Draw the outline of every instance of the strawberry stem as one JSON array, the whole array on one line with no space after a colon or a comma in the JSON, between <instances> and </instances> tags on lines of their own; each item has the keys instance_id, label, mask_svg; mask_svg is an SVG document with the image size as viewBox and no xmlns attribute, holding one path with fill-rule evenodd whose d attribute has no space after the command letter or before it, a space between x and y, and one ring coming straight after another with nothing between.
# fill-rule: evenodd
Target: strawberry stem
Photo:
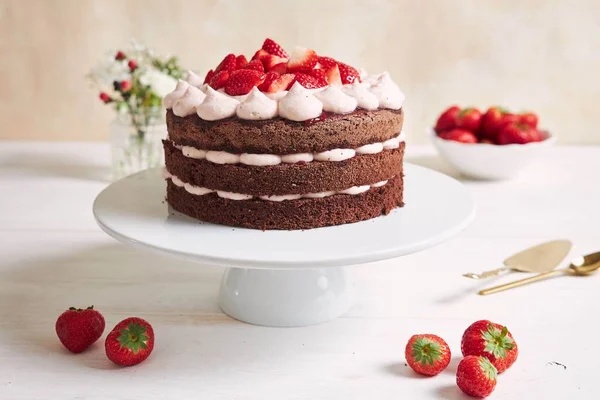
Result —
<instances>
[{"instance_id":1,"label":"strawberry stem","mask_svg":"<svg viewBox=\"0 0 600 400\"><path fill-rule=\"evenodd\" d=\"M475 109L473 107L469 107L464 109L459 112L458 117L462 117L473 110Z\"/></svg>"},{"instance_id":2,"label":"strawberry stem","mask_svg":"<svg viewBox=\"0 0 600 400\"><path fill-rule=\"evenodd\" d=\"M481 331L483 337L486 343L484 351L491 353L494 357L499 358L506 358L506 350L512 350L514 347L514 341L508 334L508 329L504 326L501 330L489 324L487 331Z\"/></svg>"},{"instance_id":3,"label":"strawberry stem","mask_svg":"<svg viewBox=\"0 0 600 400\"><path fill-rule=\"evenodd\" d=\"M439 360L442 355L442 351L441 346L437 343L426 338L417 338L412 346L412 355L415 359L415 361L420 362L423 367L427 364L434 365L434 362Z\"/></svg>"},{"instance_id":4,"label":"strawberry stem","mask_svg":"<svg viewBox=\"0 0 600 400\"><path fill-rule=\"evenodd\" d=\"M71 311L75 311L79 312L84 311L84 309L78 308L72 306L67 309ZM87 306L86 310L91 310L95 307L92 305L88 307Z\"/></svg>"},{"instance_id":5,"label":"strawberry stem","mask_svg":"<svg viewBox=\"0 0 600 400\"><path fill-rule=\"evenodd\" d=\"M147 348L146 341L150 340L146 333L147 328L139 324L130 323L127 328L123 328L120 333L120 335L117 339L120 343L121 348L126 348L137 354L141 350Z\"/></svg>"},{"instance_id":6,"label":"strawberry stem","mask_svg":"<svg viewBox=\"0 0 600 400\"><path fill-rule=\"evenodd\" d=\"M485 357L479 357L479 362L480 366L489 380L496 380L497 378L497 370L493 364Z\"/></svg>"}]
</instances>

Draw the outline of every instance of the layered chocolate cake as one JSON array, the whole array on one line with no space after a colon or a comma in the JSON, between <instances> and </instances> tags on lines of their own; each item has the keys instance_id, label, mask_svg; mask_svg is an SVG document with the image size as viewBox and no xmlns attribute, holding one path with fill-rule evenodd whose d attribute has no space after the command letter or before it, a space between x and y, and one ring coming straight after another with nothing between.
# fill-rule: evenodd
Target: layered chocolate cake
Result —
<instances>
[{"instance_id":1,"label":"layered chocolate cake","mask_svg":"<svg viewBox=\"0 0 600 400\"><path fill-rule=\"evenodd\" d=\"M305 229L356 222L387 214L394 208L403 206L403 158L405 145L402 132L404 96L388 74L362 75L354 68L331 58L318 56L313 50L297 48L291 57L276 43L268 39L249 62L242 56L228 55L214 71L210 69L204 81L190 71L187 81L180 81L174 92L166 96L168 139L164 141L166 163L167 201L174 210L206 222L257 229Z\"/></svg>"}]
</instances>

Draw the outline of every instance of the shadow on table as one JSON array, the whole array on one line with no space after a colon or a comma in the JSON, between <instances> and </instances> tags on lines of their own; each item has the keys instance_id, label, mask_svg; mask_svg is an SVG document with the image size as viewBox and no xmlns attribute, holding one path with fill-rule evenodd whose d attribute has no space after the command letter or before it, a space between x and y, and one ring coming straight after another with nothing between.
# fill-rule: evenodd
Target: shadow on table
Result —
<instances>
[{"instance_id":1,"label":"shadow on table","mask_svg":"<svg viewBox=\"0 0 600 400\"><path fill-rule=\"evenodd\" d=\"M95 165L87 163L83 160L77 161L79 160L68 160L56 154L37 154L33 160L27 153L13 154L10 158L6 158L1 161L0 166L6 171L14 171L29 174L33 176L54 176L102 182L109 183L111 175L110 167L102 165Z\"/></svg>"},{"instance_id":2,"label":"shadow on table","mask_svg":"<svg viewBox=\"0 0 600 400\"><path fill-rule=\"evenodd\" d=\"M388 373L397 377L401 377L413 379L429 379L429 377L420 374L416 372L405 362L398 362L394 363L388 364L384 366L384 371Z\"/></svg>"},{"instance_id":3,"label":"shadow on table","mask_svg":"<svg viewBox=\"0 0 600 400\"><path fill-rule=\"evenodd\" d=\"M449 384L440 387L436 390L435 395L435 399L453 400L474 399L468 396L461 391L456 384Z\"/></svg>"},{"instance_id":4,"label":"shadow on table","mask_svg":"<svg viewBox=\"0 0 600 400\"><path fill-rule=\"evenodd\" d=\"M421 379L430 380L433 378L416 373L410 366L403 362L389 364L384 366L384 371L395 376L410 379ZM447 399L451 400L460 399L465 399L470 398L463 394L455 384L449 385L442 385L437 388L435 382L431 385L435 392L434 398L439 399ZM458 364L462 357L453 357L448 366L441 374L449 374L455 376Z\"/></svg>"},{"instance_id":5,"label":"shadow on table","mask_svg":"<svg viewBox=\"0 0 600 400\"><path fill-rule=\"evenodd\" d=\"M405 377L413 379L429 379L429 377L420 374L416 372L405 362L399 362L388 364L384 366L384 371L392 375L399 377ZM456 375L457 367L462 357L453 357L450 362L448 366L442 373L445 374Z\"/></svg>"},{"instance_id":6,"label":"shadow on table","mask_svg":"<svg viewBox=\"0 0 600 400\"><path fill-rule=\"evenodd\" d=\"M445 374L449 374L455 376L457 371L458 364L459 364L463 357L461 356L454 356L456 357L452 357L450 362L448 366L443 372Z\"/></svg>"},{"instance_id":7,"label":"shadow on table","mask_svg":"<svg viewBox=\"0 0 600 400\"><path fill-rule=\"evenodd\" d=\"M494 278L490 278L483 280L475 281L477 280L472 281L472 284L462 289L458 288L454 291L452 293L446 294L434 300L435 303L440 304L446 304L458 302L464 300L464 298L475 295L478 291L487 287L494 286L496 281L498 277ZM463 278L466 280L467 278Z\"/></svg>"}]
</instances>

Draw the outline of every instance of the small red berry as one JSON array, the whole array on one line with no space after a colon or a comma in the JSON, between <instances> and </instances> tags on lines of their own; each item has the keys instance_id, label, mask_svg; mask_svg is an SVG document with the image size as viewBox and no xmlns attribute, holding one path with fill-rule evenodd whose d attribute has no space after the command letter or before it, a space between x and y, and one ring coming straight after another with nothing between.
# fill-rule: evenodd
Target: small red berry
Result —
<instances>
[{"instance_id":1,"label":"small red berry","mask_svg":"<svg viewBox=\"0 0 600 400\"><path fill-rule=\"evenodd\" d=\"M473 132L463 129L456 128L449 131L445 131L438 134L438 137L445 140L450 140L465 143L477 143L477 138Z\"/></svg>"},{"instance_id":2,"label":"small red berry","mask_svg":"<svg viewBox=\"0 0 600 400\"><path fill-rule=\"evenodd\" d=\"M469 355L462 359L457 367L456 382L461 391L472 397L484 398L490 395L495 389L497 381L497 370L486 357Z\"/></svg>"},{"instance_id":3,"label":"small red berry","mask_svg":"<svg viewBox=\"0 0 600 400\"><path fill-rule=\"evenodd\" d=\"M126 92L130 90L132 86L131 82L127 80L124 80L119 83L120 90L124 92Z\"/></svg>"},{"instance_id":4,"label":"small red berry","mask_svg":"<svg viewBox=\"0 0 600 400\"><path fill-rule=\"evenodd\" d=\"M62 344L70 351L74 353L80 353L90 346L100 338L105 328L105 321L103 315L91 306L85 309L80 309L71 307L60 315L56 321L55 328L58 337Z\"/></svg>"},{"instance_id":5,"label":"small red berry","mask_svg":"<svg viewBox=\"0 0 600 400\"><path fill-rule=\"evenodd\" d=\"M506 326L494 323L488 320L479 320L470 325L464 333L461 342L461 351L464 356L474 355L486 357L496 368L498 373L501 373L508 369L516 360L518 356L518 346L512 335L508 330Z\"/></svg>"},{"instance_id":6,"label":"small red berry","mask_svg":"<svg viewBox=\"0 0 600 400\"><path fill-rule=\"evenodd\" d=\"M115 59L119 61L125 60L126 56L122 51L118 51L115 56Z\"/></svg>"},{"instance_id":7,"label":"small red berry","mask_svg":"<svg viewBox=\"0 0 600 400\"><path fill-rule=\"evenodd\" d=\"M138 364L145 360L152 353L154 345L154 332L152 326L146 321L140 318L134 317L130 317L118 323L108 335L105 340L105 349L107 357L116 364L123 366L130 366Z\"/></svg>"},{"instance_id":8,"label":"small red berry","mask_svg":"<svg viewBox=\"0 0 600 400\"><path fill-rule=\"evenodd\" d=\"M101 92L99 96L99 97L104 103L108 103L112 101L112 100L108 94L104 92Z\"/></svg>"},{"instance_id":9,"label":"small red berry","mask_svg":"<svg viewBox=\"0 0 600 400\"><path fill-rule=\"evenodd\" d=\"M128 65L129 69L132 71L136 70L138 67L138 66L137 62L133 60L129 60Z\"/></svg>"},{"instance_id":10,"label":"small red berry","mask_svg":"<svg viewBox=\"0 0 600 400\"><path fill-rule=\"evenodd\" d=\"M456 127L458 128L467 130L476 134L479 132L482 121L482 114L478 109L474 108L466 108L461 110L458 114L456 118Z\"/></svg>"},{"instance_id":11,"label":"small red berry","mask_svg":"<svg viewBox=\"0 0 600 400\"><path fill-rule=\"evenodd\" d=\"M525 112L519 115L519 123L524 124L536 129L538 124L538 116L535 114L531 112Z\"/></svg>"},{"instance_id":12,"label":"small red berry","mask_svg":"<svg viewBox=\"0 0 600 400\"><path fill-rule=\"evenodd\" d=\"M457 117L461 110L459 106L453 105L445 110L439 117L437 121L435 126L435 130L438 134L442 132L449 131L457 127Z\"/></svg>"},{"instance_id":13,"label":"small red berry","mask_svg":"<svg viewBox=\"0 0 600 400\"><path fill-rule=\"evenodd\" d=\"M428 376L433 376L438 374L444 370L449 364L451 357L451 352L449 347L445 341L440 337L432 334L422 334L418 335L413 335L409 340L405 348L405 355L408 365L416 372Z\"/></svg>"}]
</instances>

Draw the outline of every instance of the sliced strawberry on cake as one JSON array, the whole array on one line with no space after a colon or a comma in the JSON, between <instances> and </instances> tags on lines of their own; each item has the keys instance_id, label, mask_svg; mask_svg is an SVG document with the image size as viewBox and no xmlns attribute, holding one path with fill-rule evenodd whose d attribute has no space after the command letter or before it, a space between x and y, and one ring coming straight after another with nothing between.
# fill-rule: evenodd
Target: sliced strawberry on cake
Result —
<instances>
[{"instance_id":1,"label":"sliced strawberry on cake","mask_svg":"<svg viewBox=\"0 0 600 400\"><path fill-rule=\"evenodd\" d=\"M296 47L289 60L288 65L288 71L293 72L309 72L316 66L317 62L317 55L314 50L301 47Z\"/></svg>"},{"instance_id":2,"label":"sliced strawberry on cake","mask_svg":"<svg viewBox=\"0 0 600 400\"><path fill-rule=\"evenodd\" d=\"M268 93L274 93L282 91L287 90L290 86L295 78L295 74L286 74L280 75L274 72L270 72L266 75L264 83L257 88L262 91Z\"/></svg>"},{"instance_id":3,"label":"sliced strawberry on cake","mask_svg":"<svg viewBox=\"0 0 600 400\"><path fill-rule=\"evenodd\" d=\"M226 71L230 73L234 71L236 67L237 62L236 57L234 54L228 54L219 64L215 70L215 74L222 71Z\"/></svg>"},{"instance_id":4,"label":"sliced strawberry on cake","mask_svg":"<svg viewBox=\"0 0 600 400\"><path fill-rule=\"evenodd\" d=\"M289 56L287 52L277 43L268 37L264 42L262 46L262 50L266 51L269 54L277 56L283 58L289 58Z\"/></svg>"},{"instance_id":5,"label":"sliced strawberry on cake","mask_svg":"<svg viewBox=\"0 0 600 400\"><path fill-rule=\"evenodd\" d=\"M249 69L242 69L233 72L229 78L225 86L225 93L226 93L232 96L244 95L249 93L254 86L258 86L262 82L264 78L262 73L258 71Z\"/></svg>"}]
</instances>

